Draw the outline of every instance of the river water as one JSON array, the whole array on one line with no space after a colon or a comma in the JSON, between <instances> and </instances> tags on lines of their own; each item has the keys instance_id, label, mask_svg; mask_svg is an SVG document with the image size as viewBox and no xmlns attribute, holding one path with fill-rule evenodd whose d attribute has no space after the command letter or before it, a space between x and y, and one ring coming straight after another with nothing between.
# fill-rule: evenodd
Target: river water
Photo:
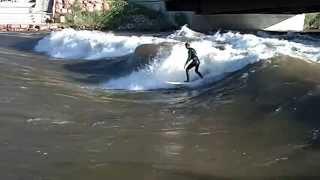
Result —
<instances>
[{"instance_id":1,"label":"river water","mask_svg":"<svg viewBox=\"0 0 320 180\"><path fill-rule=\"evenodd\" d=\"M25 33L1 33L0 52L0 147L0 178L8 180L103 180L107 179L156 180L259 179L319 179L320 141L320 64L320 38L315 35L290 33L286 34L223 32L202 34L182 26L182 29L167 35L121 35L90 31L77 31L69 29L49 34ZM188 40L197 51L201 62L200 70L206 77L201 80L191 71L192 83L187 86L174 86L166 81L183 81L185 77L183 66L187 55L184 44Z\"/></svg>"}]
</instances>

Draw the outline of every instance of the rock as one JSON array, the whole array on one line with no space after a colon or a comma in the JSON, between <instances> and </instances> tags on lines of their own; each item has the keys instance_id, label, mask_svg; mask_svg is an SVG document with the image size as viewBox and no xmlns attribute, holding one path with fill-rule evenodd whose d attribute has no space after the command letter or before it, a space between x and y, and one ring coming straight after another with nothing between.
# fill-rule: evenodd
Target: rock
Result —
<instances>
[{"instance_id":1,"label":"rock","mask_svg":"<svg viewBox=\"0 0 320 180\"><path fill-rule=\"evenodd\" d=\"M60 20L59 18L60 23L65 23L66 21L65 16L60 16Z\"/></svg>"},{"instance_id":2,"label":"rock","mask_svg":"<svg viewBox=\"0 0 320 180\"><path fill-rule=\"evenodd\" d=\"M27 31L28 30L23 28L19 28L17 29L16 30L16 31L21 32Z\"/></svg>"},{"instance_id":3,"label":"rock","mask_svg":"<svg viewBox=\"0 0 320 180\"><path fill-rule=\"evenodd\" d=\"M97 5L95 5L94 10L97 11L102 11L103 9L101 4Z\"/></svg>"},{"instance_id":4,"label":"rock","mask_svg":"<svg viewBox=\"0 0 320 180\"><path fill-rule=\"evenodd\" d=\"M61 9L57 8L55 10L56 14L61 14Z\"/></svg>"},{"instance_id":5,"label":"rock","mask_svg":"<svg viewBox=\"0 0 320 180\"><path fill-rule=\"evenodd\" d=\"M44 31L45 31L49 30L49 26L47 25L39 25L39 30Z\"/></svg>"},{"instance_id":6,"label":"rock","mask_svg":"<svg viewBox=\"0 0 320 180\"><path fill-rule=\"evenodd\" d=\"M20 26L22 29L26 29L26 31L29 27L29 25L27 24L21 24Z\"/></svg>"},{"instance_id":7,"label":"rock","mask_svg":"<svg viewBox=\"0 0 320 180\"><path fill-rule=\"evenodd\" d=\"M20 25L14 24L8 24L7 27L7 31L15 31L20 28Z\"/></svg>"},{"instance_id":8,"label":"rock","mask_svg":"<svg viewBox=\"0 0 320 180\"><path fill-rule=\"evenodd\" d=\"M109 11L110 10L110 6L109 3L105 2L103 5L103 10L105 11Z\"/></svg>"},{"instance_id":9,"label":"rock","mask_svg":"<svg viewBox=\"0 0 320 180\"><path fill-rule=\"evenodd\" d=\"M5 29L7 29L7 26L5 25L1 25L0 23L0 30Z\"/></svg>"},{"instance_id":10,"label":"rock","mask_svg":"<svg viewBox=\"0 0 320 180\"><path fill-rule=\"evenodd\" d=\"M86 8L88 12L93 12L94 10L93 6L90 6Z\"/></svg>"},{"instance_id":11,"label":"rock","mask_svg":"<svg viewBox=\"0 0 320 180\"><path fill-rule=\"evenodd\" d=\"M13 24L12 23L11 28L16 29L20 28L21 26L18 24Z\"/></svg>"},{"instance_id":12,"label":"rock","mask_svg":"<svg viewBox=\"0 0 320 180\"><path fill-rule=\"evenodd\" d=\"M79 0L79 4L83 12L84 11L92 12L97 11L108 11L110 10L110 6L108 2L104 0ZM58 21L59 22L64 23L65 21L65 17L60 18L61 14L63 16L69 14L70 14L73 12L71 7L77 0L55 0L55 12L56 16L55 17Z\"/></svg>"},{"instance_id":13,"label":"rock","mask_svg":"<svg viewBox=\"0 0 320 180\"><path fill-rule=\"evenodd\" d=\"M63 8L63 4L59 3L55 4L56 11L57 10L59 10Z\"/></svg>"},{"instance_id":14,"label":"rock","mask_svg":"<svg viewBox=\"0 0 320 180\"><path fill-rule=\"evenodd\" d=\"M7 31L7 26L5 25L0 25L0 31L2 32Z\"/></svg>"},{"instance_id":15,"label":"rock","mask_svg":"<svg viewBox=\"0 0 320 180\"><path fill-rule=\"evenodd\" d=\"M36 25L36 26L31 27L33 28L29 28L29 31L39 31L40 30L40 26Z\"/></svg>"},{"instance_id":16,"label":"rock","mask_svg":"<svg viewBox=\"0 0 320 180\"><path fill-rule=\"evenodd\" d=\"M67 12L67 11L72 5L68 3L64 5L64 9L66 9L66 14Z\"/></svg>"},{"instance_id":17,"label":"rock","mask_svg":"<svg viewBox=\"0 0 320 180\"><path fill-rule=\"evenodd\" d=\"M87 4L86 7L86 11L91 12L95 11L94 10L94 8L93 4Z\"/></svg>"},{"instance_id":18,"label":"rock","mask_svg":"<svg viewBox=\"0 0 320 180\"><path fill-rule=\"evenodd\" d=\"M61 8L61 13L63 14L67 14L68 13L67 9L63 8L62 10Z\"/></svg>"},{"instance_id":19,"label":"rock","mask_svg":"<svg viewBox=\"0 0 320 180\"><path fill-rule=\"evenodd\" d=\"M58 29L58 25L54 24L52 25L51 26L50 24L49 29L52 30Z\"/></svg>"}]
</instances>

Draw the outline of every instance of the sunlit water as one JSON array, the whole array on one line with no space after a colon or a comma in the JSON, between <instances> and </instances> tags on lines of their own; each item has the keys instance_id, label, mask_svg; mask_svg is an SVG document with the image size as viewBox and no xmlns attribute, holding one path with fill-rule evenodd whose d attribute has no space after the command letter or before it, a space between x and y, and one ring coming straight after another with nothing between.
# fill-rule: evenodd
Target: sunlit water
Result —
<instances>
[{"instance_id":1,"label":"sunlit water","mask_svg":"<svg viewBox=\"0 0 320 180\"><path fill-rule=\"evenodd\" d=\"M0 116L0 154L1 179L89 180L94 179L144 179L148 180L159 179L188 180L201 179L302 179L319 177L319 147L320 67L317 63L319 56L319 39L314 36L294 34L278 35L259 33L257 35L232 32L220 32L209 35L200 34L184 27L168 36L122 36L98 32L66 30L48 35L38 34L1 34L0 51ZM207 76L204 80L198 80L192 71L193 83L186 87L175 87L165 81L183 81L185 77L183 66L187 55L184 46L184 41L191 41L191 46L196 49L201 60L200 70Z\"/></svg>"}]
</instances>

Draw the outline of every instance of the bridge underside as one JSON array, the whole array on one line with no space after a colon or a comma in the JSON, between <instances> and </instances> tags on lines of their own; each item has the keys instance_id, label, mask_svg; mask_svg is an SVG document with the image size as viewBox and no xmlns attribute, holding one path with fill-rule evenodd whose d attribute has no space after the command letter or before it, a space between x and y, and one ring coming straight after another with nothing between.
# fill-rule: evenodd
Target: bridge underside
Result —
<instances>
[{"instance_id":1,"label":"bridge underside","mask_svg":"<svg viewBox=\"0 0 320 180\"><path fill-rule=\"evenodd\" d=\"M166 7L168 11L193 11L199 14L238 14L247 13L245 14L252 13L259 13L296 14L303 13L320 11L320 0L265 0L261 1L255 0L236 0L238 1L230 0L218 0L220 1L208 0L166 0Z\"/></svg>"}]
</instances>

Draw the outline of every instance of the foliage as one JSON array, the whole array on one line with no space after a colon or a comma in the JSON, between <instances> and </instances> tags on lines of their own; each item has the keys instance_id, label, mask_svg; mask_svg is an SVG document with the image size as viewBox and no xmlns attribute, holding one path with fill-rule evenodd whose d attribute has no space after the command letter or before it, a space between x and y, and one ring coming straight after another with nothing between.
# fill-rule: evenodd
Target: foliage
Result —
<instances>
[{"instance_id":1,"label":"foliage","mask_svg":"<svg viewBox=\"0 0 320 180\"><path fill-rule=\"evenodd\" d=\"M320 13L308 13L310 14L306 14L305 21L305 29L319 29L320 27Z\"/></svg>"},{"instance_id":2,"label":"foliage","mask_svg":"<svg viewBox=\"0 0 320 180\"><path fill-rule=\"evenodd\" d=\"M105 25L105 29L131 30L156 30L156 31L169 29L172 27L169 22L167 18L162 13L157 11L151 10L145 7L134 3L130 3L126 1L122 0L112 0L111 3L111 11L105 16L103 24Z\"/></svg>"},{"instance_id":3,"label":"foliage","mask_svg":"<svg viewBox=\"0 0 320 180\"><path fill-rule=\"evenodd\" d=\"M83 11L78 1L76 1L73 6L72 9L72 13L66 16L66 23L67 25L77 29L101 29L102 27L102 23L105 12L100 12L96 11L92 12Z\"/></svg>"},{"instance_id":4,"label":"foliage","mask_svg":"<svg viewBox=\"0 0 320 180\"><path fill-rule=\"evenodd\" d=\"M134 3L128 2L125 0L107 0L111 8L109 11L103 12L88 12L82 10L78 1L76 1L72 8L72 14L68 15L66 18L67 25L79 29L85 29L124 30L156 30L156 31L169 29L173 27L172 26L164 15L160 12L154 11L141 6Z\"/></svg>"},{"instance_id":5,"label":"foliage","mask_svg":"<svg viewBox=\"0 0 320 180\"><path fill-rule=\"evenodd\" d=\"M111 7L110 11L105 15L103 20L104 28L108 28L108 26L110 27L114 27L119 24L125 15L123 13L125 12L126 8L127 7L129 3L127 1L123 0L110 0L112 1L108 1Z\"/></svg>"}]
</instances>

